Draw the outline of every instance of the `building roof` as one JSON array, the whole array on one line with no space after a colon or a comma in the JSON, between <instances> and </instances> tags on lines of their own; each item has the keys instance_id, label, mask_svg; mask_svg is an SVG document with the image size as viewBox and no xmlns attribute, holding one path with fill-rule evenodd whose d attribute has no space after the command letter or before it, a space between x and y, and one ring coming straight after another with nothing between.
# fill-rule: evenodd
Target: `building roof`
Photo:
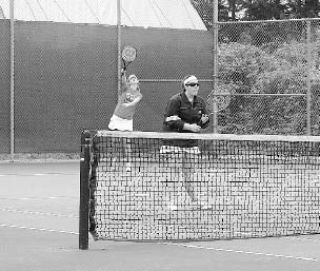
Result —
<instances>
[{"instance_id":1,"label":"building roof","mask_svg":"<svg viewBox=\"0 0 320 271\"><path fill-rule=\"evenodd\" d=\"M15 0L15 17L17 20L32 21L48 21L59 22L82 23L89 23L111 25L117 25L117 0ZM147 27L173 28L178 29L189 29L206 30L205 26L197 12L189 0L121 0L122 5L121 10L121 17L122 25L130 26ZM0 9L2 8L4 14L4 18L10 19L10 9L9 5L10 1L6 0L0 0Z\"/></svg>"}]
</instances>

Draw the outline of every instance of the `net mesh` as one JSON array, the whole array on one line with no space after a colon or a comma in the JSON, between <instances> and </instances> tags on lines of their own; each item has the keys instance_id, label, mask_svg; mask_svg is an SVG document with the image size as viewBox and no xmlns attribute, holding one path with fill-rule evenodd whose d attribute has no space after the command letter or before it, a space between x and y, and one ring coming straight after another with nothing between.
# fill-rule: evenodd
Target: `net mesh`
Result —
<instances>
[{"instance_id":1,"label":"net mesh","mask_svg":"<svg viewBox=\"0 0 320 271\"><path fill-rule=\"evenodd\" d=\"M240 238L320 233L320 137L241 136L223 135L197 135L187 134L122 132L98 131L92 137L90 180L90 230L96 239L125 240L198 240Z\"/></svg>"}]
</instances>

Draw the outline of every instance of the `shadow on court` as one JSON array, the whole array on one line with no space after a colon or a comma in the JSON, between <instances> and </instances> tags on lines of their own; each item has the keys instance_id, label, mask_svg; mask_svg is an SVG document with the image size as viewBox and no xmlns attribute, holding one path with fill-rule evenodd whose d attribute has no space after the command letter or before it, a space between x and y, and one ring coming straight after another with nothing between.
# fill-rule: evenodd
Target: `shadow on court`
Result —
<instances>
[{"instance_id":1,"label":"shadow on court","mask_svg":"<svg viewBox=\"0 0 320 271\"><path fill-rule=\"evenodd\" d=\"M91 270L139 271L154 270L173 270L177 271L202 270L219 270L234 271L250 270L269 271L320 270L320 235L223 241L197 242L152 242L146 243L101 241L95 242L90 240L90 248L87 252L78 250L79 162L64 162L62 163L0 163L0 234L1 238L0 255L0 270L9 271L22 271Z\"/></svg>"}]
</instances>

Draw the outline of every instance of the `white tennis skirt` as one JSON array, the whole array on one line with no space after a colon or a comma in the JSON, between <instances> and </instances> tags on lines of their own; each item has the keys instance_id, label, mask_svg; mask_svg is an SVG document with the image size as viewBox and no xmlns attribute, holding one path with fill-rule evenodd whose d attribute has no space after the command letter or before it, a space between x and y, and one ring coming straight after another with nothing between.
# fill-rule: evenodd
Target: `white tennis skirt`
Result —
<instances>
[{"instance_id":1,"label":"white tennis skirt","mask_svg":"<svg viewBox=\"0 0 320 271\"><path fill-rule=\"evenodd\" d=\"M115 115L113 115L110 120L108 127L110 130L127 131L133 131L133 120L125 119L119 117Z\"/></svg>"}]
</instances>

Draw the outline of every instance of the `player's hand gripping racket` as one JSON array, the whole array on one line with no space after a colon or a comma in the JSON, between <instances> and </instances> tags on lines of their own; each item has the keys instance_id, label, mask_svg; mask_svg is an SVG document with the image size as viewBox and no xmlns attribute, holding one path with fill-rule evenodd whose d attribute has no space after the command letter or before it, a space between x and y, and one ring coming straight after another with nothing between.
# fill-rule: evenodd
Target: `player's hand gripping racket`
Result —
<instances>
[{"instance_id":1,"label":"player's hand gripping racket","mask_svg":"<svg viewBox=\"0 0 320 271\"><path fill-rule=\"evenodd\" d=\"M122 51L121 58L122 56L123 66L123 72L125 72L127 68L127 66L135 60L137 56L137 52L136 48L135 48L131 46L125 46Z\"/></svg>"}]
</instances>

